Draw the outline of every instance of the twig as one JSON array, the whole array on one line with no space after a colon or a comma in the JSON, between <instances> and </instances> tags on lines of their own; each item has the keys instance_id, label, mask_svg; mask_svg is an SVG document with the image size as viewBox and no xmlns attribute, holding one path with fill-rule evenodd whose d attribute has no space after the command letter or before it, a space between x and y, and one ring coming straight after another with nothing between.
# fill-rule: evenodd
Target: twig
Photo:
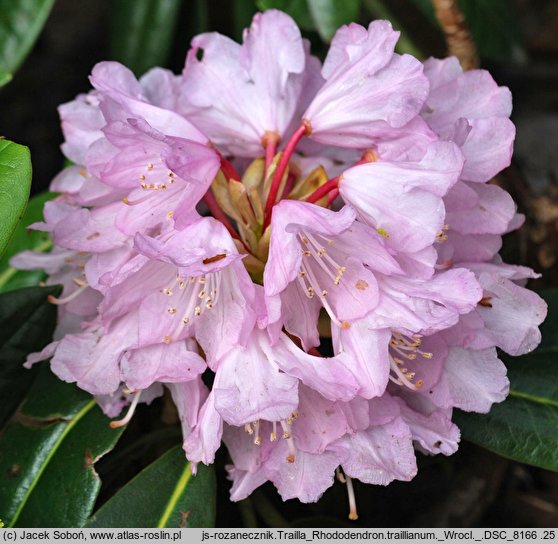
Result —
<instances>
[{"instance_id":1,"label":"twig","mask_svg":"<svg viewBox=\"0 0 558 544\"><path fill-rule=\"evenodd\" d=\"M434 8L435 14L445 35L449 55L455 55L458 59L464 71L479 67L479 60L476 46L467 24L464 16L458 4L457 0L432 0L432 4Z\"/></svg>"}]
</instances>

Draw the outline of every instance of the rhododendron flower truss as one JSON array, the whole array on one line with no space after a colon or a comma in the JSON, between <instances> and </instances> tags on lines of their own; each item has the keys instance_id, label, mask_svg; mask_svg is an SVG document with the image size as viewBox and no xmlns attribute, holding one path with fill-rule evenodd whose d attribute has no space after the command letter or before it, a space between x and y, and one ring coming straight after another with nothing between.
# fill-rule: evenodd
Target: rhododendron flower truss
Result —
<instances>
[{"instance_id":1,"label":"rhododendron flower truss","mask_svg":"<svg viewBox=\"0 0 558 544\"><path fill-rule=\"evenodd\" d=\"M353 24L338 29L322 67L290 16L273 10L256 15L241 44L212 32L194 38L181 76L156 68L137 81L129 70L114 62L97 64L90 79L95 89L60 108L66 156L74 163L55 178L51 188L61 194L45 206L45 222L31 226L51 233L55 248L48 254L21 253L11 261L20 268L42 268L65 289L57 300L60 319L53 344L28 359L27 366L49 357L54 373L96 395L103 410L112 418L126 404L129 412L112 426L128 423L138 402L149 402L168 387L182 421L185 455L194 463L212 463L222 442L228 447L232 500L240 500L269 480L284 498L315 502L336 478L347 486L351 519L357 516L351 477L376 485L413 478L416 472L415 449L428 454L456 452L460 432L451 420L453 407L484 413L507 396L508 380L496 347L514 356L534 349L540 340L539 326L546 314L545 302L524 286L534 271L503 263L498 254L502 235L518 227L522 220L509 194L489 181L510 162L514 132L510 94L481 69L463 73L456 59L419 61L393 52L398 36L387 21L375 21L367 28ZM320 341L323 336L333 339L329 349Z\"/></svg>"}]
</instances>

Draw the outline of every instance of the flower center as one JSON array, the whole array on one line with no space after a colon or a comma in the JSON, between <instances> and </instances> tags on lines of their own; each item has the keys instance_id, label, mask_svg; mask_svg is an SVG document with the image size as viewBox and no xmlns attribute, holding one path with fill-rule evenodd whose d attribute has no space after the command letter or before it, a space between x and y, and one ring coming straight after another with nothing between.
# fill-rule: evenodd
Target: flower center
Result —
<instances>
[{"instance_id":1,"label":"flower center","mask_svg":"<svg viewBox=\"0 0 558 544\"><path fill-rule=\"evenodd\" d=\"M390 378L393 382L413 390L419 390L424 384L424 379L415 380L416 372L408 368L410 361L415 361L418 356L427 359L431 359L434 354L420 350L421 340L418 336L410 338L399 333L393 333L390 343L390 359L391 369L395 375L390 375Z\"/></svg>"},{"instance_id":2,"label":"flower center","mask_svg":"<svg viewBox=\"0 0 558 544\"><path fill-rule=\"evenodd\" d=\"M327 247L333 245L334 241L317 234L312 235L301 231L298 236L301 242L302 253L303 257L298 275L298 280L308 299L318 296L324 308L334 323L343 328L348 328L348 322L339 320L327 299L328 291L325 287L335 288L339 286L347 269L345 266L339 264L328 252Z\"/></svg>"},{"instance_id":3,"label":"flower center","mask_svg":"<svg viewBox=\"0 0 558 544\"><path fill-rule=\"evenodd\" d=\"M177 318L176 325L172 331L162 339L164 343L169 344L173 339L173 337L180 335L184 327L189 326L192 320L200 316L206 311L211 310L218 301L222 276L222 272L220 271L197 277L191 276L186 279L177 274L175 280L170 286L164 287L161 291L165 296L169 298L167 309L168 314Z\"/></svg>"},{"instance_id":4,"label":"flower center","mask_svg":"<svg viewBox=\"0 0 558 544\"><path fill-rule=\"evenodd\" d=\"M174 173L165 169L162 164L155 165L150 162L145 166L145 171L139 174L139 188L147 192L145 195L133 200L127 198L123 198L122 201L126 204L131 206L140 204L146 201L152 196L153 192L165 191L171 185L176 181Z\"/></svg>"},{"instance_id":5,"label":"flower center","mask_svg":"<svg viewBox=\"0 0 558 544\"><path fill-rule=\"evenodd\" d=\"M279 421L282 431L282 438L287 441L289 453L285 460L289 463L294 463L296 458L296 450L292 436L291 428L294 422L298 417L298 413L296 410L286 419ZM244 428L246 433L254 437L253 442L256 446L260 446L262 444L262 440L260 432L260 419L254 422L245 424ZM274 442L278 439L277 430L277 421L272 422L272 430L269 439L270 442Z\"/></svg>"}]
</instances>

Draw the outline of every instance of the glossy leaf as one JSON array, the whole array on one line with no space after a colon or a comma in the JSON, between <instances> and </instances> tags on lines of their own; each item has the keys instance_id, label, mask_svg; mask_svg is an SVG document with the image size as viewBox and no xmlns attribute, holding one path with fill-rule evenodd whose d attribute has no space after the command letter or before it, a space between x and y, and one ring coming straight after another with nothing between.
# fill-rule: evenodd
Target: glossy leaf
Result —
<instances>
[{"instance_id":1,"label":"glossy leaf","mask_svg":"<svg viewBox=\"0 0 558 544\"><path fill-rule=\"evenodd\" d=\"M56 307L47 302L48 295L59 296L62 287L56 286L44 287L46 288L35 287L18 290L10 293L0 294L0 428L4 424L20 403L35 376L35 371L23 368L27 353L35 351L40 351L51 339L55 324L56 316Z\"/></svg>"},{"instance_id":2,"label":"glossy leaf","mask_svg":"<svg viewBox=\"0 0 558 544\"><path fill-rule=\"evenodd\" d=\"M459 4L476 44L481 57L495 60L508 61L513 57L521 59L525 54L522 48L512 3L510 0L460 0ZM412 0L436 25L437 23L431 0Z\"/></svg>"},{"instance_id":3,"label":"glossy leaf","mask_svg":"<svg viewBox=\"0 0 558 544\"><path fill-rule=\"evenodd\" d=\"M316 30L324 42L329 42L335 33L339 26L358 20L361 4L361 0L344 0L342 3L337 0L257 0L257 5L260 10L271 9L277 9L287 12L303 30Z\"/></svg>"},{"instance_id":4,"label":"glossy leaf","mask_svg":"<svg viewBox=\"0 0 558 544\"><path fill-rule=\"evenodd\" d=\"M32 47L46 21L55 0L0 0L0 72L12 73L19 67Z\"/></svg>"},{"instance_id":5,"label":"glossy leaf","mask_svg":"<svg viewBox=\"0 0 558 544\"><path fill-rule=\"evenodd\" d=\"M506 358L511 386L509 397L502 403L494 405L488 415L457 412L455 416L455 421L461 429L463 438L482 446L505 457L550 470L558 471L558 340L556 333L556 325L558 321L558 290L552 290L543 294L549 305L549 314L542 330L544 341L534 353L517 358ZM544 333L549 333L546 339Z\"/></svg>"},{"instance_id":6,"label":"glossy leaf","mask_svg":"<svg viewBox=\"0 0 558 544\"><path fill-rule=\"evenodd\" d=\"M0 140L0 257L3 253L13 233L23 214L29 197L32 171L29 148L6 140Z\"/></svg>"},{"instance_id":7,"label":"glossy leaf","mask_svg":"<svg viewBox=\"0 0 558 544\"><path fill-rule=\"evenodd\" d=\"M166 66L175 31L182 0L114 0L112 8L112 23L111 50L113 59L121 62L133 70L138 76L155 66Z\"/></svg>"},{"instance_id":8,"label":"glossy leaf","mask_svg":"<svg viewBox=\"0 0 558 544\"><path fill-rule=\"evenodd\" d=\"M253 16L257 10L256 0L234 0L234 28L235 30L234 35L236 41L242 41L242 34L244 29L250 26Z\"/></svg>"},{"instance_id":9,"label":"glossy leaf","mask_svg":"<svg viewBox=\"0 0 558 544\"><path fill-rule=\"evenodd\" d=\"M336 0L307 0L308 7L317 30L324 41L329 42L332 38L339 27L343 25L357 20L359 15L361 0L343 0L343 3Z\"/></svg>"},{"instance_id":10,"label":"glossy leaf","mask_svg":"<svg viewBox=\"0 0 558 544\"><path fill-rule=\"evenodd\" d=\"M10 73L3 71L0 70L0 87L4 86L5 85L11 81L12 77L12 75Z\"/></svg>"},{"instance_id":11,"label":"glossy leaf","mask_svg":"<svg viewBox=\"0 0 558 544\"><path fill-rule=\"evenodd\" d=\"M93 508L101 483L94 469L95 462L115 445L124 428L112 429L93 398L73 385L63 382L54 376L44 365L17 417L5 430L0 438L0 501L4 523L11 527L79 527L84 525Z\"/></svg>"},{"instance_id":12,"label":"glossy leaf","mask_svg":"<svg viewBox=\"0 0 558 544\"><path fill-rule=\"evenodd\" d=\"M216 487L214 469L199 463L196 476L191 474L191 465L187 462L180 446L176 446L168 451L141 472L102 506L90 520L87 527L211 527L215 521L215 507Z\"/></svg>"},{"instance_id":13,"label":"glossy leaf","mask_svg":"<svg viewBox=\"0 0 558 544\"><path fill-rule=\"evenodd\" d=\"M421 60L426 56L417 43L413 39L410 32L401 25L390 8L389 0L363 0L363 4L370 16L374 19L385 19L390 21L394 29L400 31L400 36L395 48L396 52L400 54L410 54Z\"/></svg>"},{"instance_id":14,"label":"glossy leaf","mask_svg":"<svg viewBox=\"0 0 558 544\"><path fill-rule=\"evenodd\" d=\"M315 24L311 14L306 0L256 0L257 7L261 10L272 9L277 9L286 12L292 17L300 28L304 30L315 30Z\"/></svg>"},{"instance_id":15,"label":"glossy leaf","mask_svg":"<svg viewBox=\"0 0 558 544\"><path fill-rule=\"evenodd\" d=\"M54 198L57 194L45 192L35 196L30 199L24 214L16 228L8 246L0 261L0 293L24 287L37 285L45 276L44 272L39 270L27 271L17 270L10 266L9 261L12 256L24 250L43 251L49 250L52 244L48 233L37 231L30 231L26 228L31 224L43 220L43 208L45 202Z\"/></svg>"}]
</instances>

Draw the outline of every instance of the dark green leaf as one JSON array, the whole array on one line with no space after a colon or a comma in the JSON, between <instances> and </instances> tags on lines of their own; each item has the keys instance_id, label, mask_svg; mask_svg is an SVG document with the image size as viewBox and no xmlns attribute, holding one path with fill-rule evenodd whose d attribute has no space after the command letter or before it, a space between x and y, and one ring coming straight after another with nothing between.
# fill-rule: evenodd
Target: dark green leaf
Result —
<instances>
[{"instance_id":1,"label":"dark green leaf","mask_svg":"<svg viewBox=\"0 0 558 544\"><path fill-rule=\"evenodd\" d=\"M199 463L196 477L191 474L191 469L180 446L175 446L146 468L103 505L90 520L87 527L211 527L215 521L215 508L216 486L213 468Z\"/></svg>"},{"instance_id":2,"label":"dark green leaf","mask_svg":"<svg viewBox=\"0 0 558 544\"><path fill-rule=\"evenodd\" d=\"M460 0L459 3L478 49L480 56L488 59L508 61L513 57L522 58L525 54L522 49L517 24L511 0ZM431 21L437 23L431 0L413 0L416 5L424 12Z\"/></svg>"},{"instance_id":3,"label":"dark green leaf","mask_svg":"<svg viewBox=\"0 0 558 544\"><path fill-rule=\"evenodd\" d=\"M149 69L155 66L166 66L175 31L181 4L181 0L114 0L112 7L112 28L111 47L112 57L132 69L137 75L141 75Z\"/></svg>"},{"instance_id":4,"label":"dark green leaf","mask_svg":"<svg viewBox=\"0 0 558 544\"><path fill-rule=\"evenodd\" d=\"M95 462L115 445L124 428L110 429L108 420L101 412L93 398L73 385L63 382L50 373L45 365L30 391L17 419L10 423L0 438L0 501L3 519L7 526L30 527L78 527L84 525L93 508L101 483L94 469Z\"/></svg>"},{"instance_id":5,"label":"dark green leaf","mask_svg":"<svg viewBox=\"0 0 558 544\"><path fill-rule=\"evenodd\" d=\"M542 293L549 306L549 312L546 322L541 328L543 339L541 345L534 353L518 358L507 358L508 374L511 384L510 395L507 400L500 404L494 405L489 414L485 415L465 413L457 413L455 418L464 438L508 458L558 472L558 336L556 332L556 325L558 321L558 289L553 289Z\"/></svg>"},{"instance_id":6,"label":"dark green leaf","mask_svg":"<svg viewBox=\"0 0 558 544\"><path fill-rule=\"evenodd\" d=\"M277 9L288 13L295 21L301 29L308 30L315 30L315 24L306 1L304 0L256 0L256 4L260 10L273 9Z\"/></svg>"},{"instance_id":7,"label":"dark green leaf","mask_svg":"<svg viewBox=\"0 0 558 544\"><path fill-rule=\"evenodd\" d=\"M521 58L524 54L521 49L520 36L511 0L460 0L460 4L477 46L481 57L496 60L508 61L514 56Z\"/></svg>"},{"instance_id":8,"label":"dark green leaf","mask_svg":"<svg viewBox=\"0 0 558 544\"><path fill-rule=\"evenodd\" d=\"M327 42L331 40L338 28L343 25L357 20L359 15L361 2L360 0L344 0L341 2L338 0L306 0L313 20L316 28L322 39Z\"/></svg>"},{"instance_id":9,"label":"dark green leaf","mask_svg":"<svg viewBox=\"0 0 558 544\"><path fill-rule=\"evenodd\" d=\"M250 26L253 16L257 9L255 0L234 0L234 16L235 38L238 41L242 41L242 34L244 29Z\"/></svg>"},{"instance_id":10,"label":"dark green leaf","mask_svg":"<svg viewBox=\"0 0 558 544\"><path fill-rule=\"evenodd\" d=\"M367 10L374 19L385 19L391 22L395 30L399 30L401 33L396 45L396 51L401 54L410 54L421 60L425 58L425 54L413 40L411 35L398 21L389 6L389 0L364 0L363 3Z\"/></svg>"},{"instance_id":11,"label":"dark green leaf","mask_svg":"<svg viewBox=\"0 0 558 544\"><path fill-rule=\"evenodd\" d=\"M32 171L29 148L6 140L0 140L0 256L2 255L25 209L29 195Z\"/></svg>"},{"instance_id":12,"label":"dark green leaf","mask_svg":"<svg viewBox=\"0 0 558 544\"><path fill-rule=\"evenodd\" d=\"M56 193L42 193L30 199L26 210L20 222L17 226L10 242L4 254L0 260L0 293L24 287L37 285L45 276L44 272L38 270L30 271L16 270L10 266L9 259L15 254L25 250L46 251L52 246L49 234L39 231L30 231L26 228L31 224L43 220L43 208L45 202L55 197Z\"/></svg>"},{"instance_id":13,"label":"dark green leaf","mask_svg":"<svg viewBox=\"0 0 558 544\"><path fill-rule=\"evenodd\" d=\"M12 77L12 76L10 73L2 71L0 71L0 87L1 87L5 85L11 81Z\"/></svg>"},{"instance_id":14,"label":"dark green leaf","mask_svg":"<svg viewBox=\"0 0 558 544\"><path fill-rule=\"evenodd\" d=\"M503 403L495 405L487 415L460 413L456 414L455 421L461 429L463 438L482 446L505 457L550 470L558 471L558 357L543 352L515 360L508 365L511 384L510 396Z\"/></svg>"},{"instance_id":15,"label":"dark green leaf","mask_svg":"<svg viewBox=\"0 0 558 544\"><path fill-rule=\"evenodd\" d=\"M47 302L48 295L58 296L62 290L57 285L43 288L35 287L18 290L10 293L0 294L0 399L0 428L4 424L19 404L35 376L35 371L24 369L23 364L28 353L41 350L51 339L54 328L56 316L56 307Z\"/></svg>"},{"instance_id":16,"label":"dark green leaf","mask_svg":"<svg viewBox=\"0 0 558 544\"><path fill-rule=\"evenodd\" d=\"M47 18L55 0L0 0L0 71L9 73L13 73L21 64L30 50L38 36Z\"/></svg>"}]
</instances>

